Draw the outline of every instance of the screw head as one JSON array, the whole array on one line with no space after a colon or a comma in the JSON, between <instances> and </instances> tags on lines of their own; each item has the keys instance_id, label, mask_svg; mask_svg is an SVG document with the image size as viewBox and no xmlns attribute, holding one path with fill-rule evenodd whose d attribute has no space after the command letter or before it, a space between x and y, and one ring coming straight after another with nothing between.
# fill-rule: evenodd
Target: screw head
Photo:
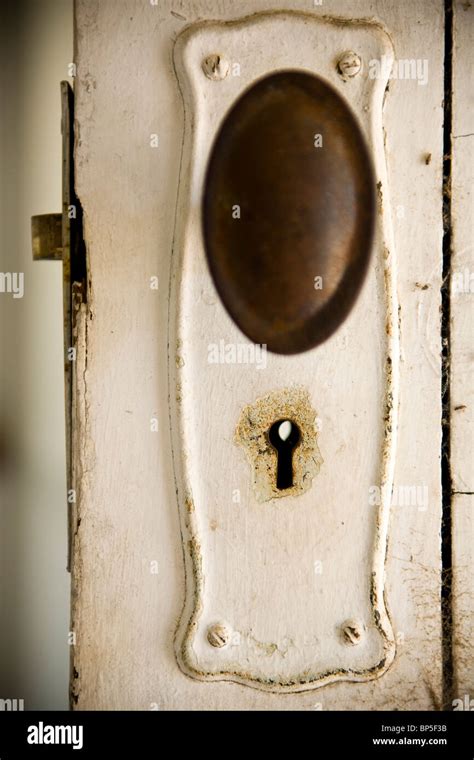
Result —
<instances>
[{"instance_id":1,"label":"screw head","mask_svg":"<svg viewBox=\"0 0 474 760\"><path fill-rule=\"evenodd\" d=\"M223 80L227 75L229 71L229 62L219 54L212 54L203 59L202 68L206 76L210 79L216 81Z\"/></svg>"},{"instance_id":2,"label":"screw head","mask_svg":"<svg viewBox=\"0 0 474 760\"><path fill-rule=\"evenodd\" d=\"M351 78L355 77L361 71L362 65L361 59L359 55L352 51L347 51L339 58L337 65L337 70L339 74L344 81L347 81Z\"/></svg>"},{"instance_id":3,"label":"screw head","mask_svg":"<svg viewBox=\"0 0 474 760\"><path fill-rule=\"evenodd\" d=\"M341 628L341 633L344 643L349 645L354 646L360 643L362 639L364 628L362 624L359 621L351 619L344 622Z\"/></svg>"},{"instance_id":4,"label":"screw head","mask_svg":"<svg viewBox=\"0 0 474 760\"><path fill-rule=\"evenodd\" d=\"M229 628L226 624L222 623L218 623L209 627L207 634L207 638L210 645L217 648L221 648L226 646L229 642L231 637L231 632Z\"/></svg>"}]
</instances>

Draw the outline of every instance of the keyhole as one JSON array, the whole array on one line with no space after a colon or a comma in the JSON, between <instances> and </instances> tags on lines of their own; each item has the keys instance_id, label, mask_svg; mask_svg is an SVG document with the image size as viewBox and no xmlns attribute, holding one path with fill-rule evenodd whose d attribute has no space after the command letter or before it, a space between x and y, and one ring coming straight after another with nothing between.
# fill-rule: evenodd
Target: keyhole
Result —
<instances>
[{"instance_id":1,"label":"keyhole","mask_svg":"<svg viewBox=\"0 0 474 760\"><path fill-rule=\"evenodd\" d=\"M271 444L277 452L277 489L282 490L293 487L293 463L292 465L293 452L300 439L300 432L298 426L292 421L285 419L280 419L273 424L269 431L269 439Z\"/></svg>"}]
</instances>

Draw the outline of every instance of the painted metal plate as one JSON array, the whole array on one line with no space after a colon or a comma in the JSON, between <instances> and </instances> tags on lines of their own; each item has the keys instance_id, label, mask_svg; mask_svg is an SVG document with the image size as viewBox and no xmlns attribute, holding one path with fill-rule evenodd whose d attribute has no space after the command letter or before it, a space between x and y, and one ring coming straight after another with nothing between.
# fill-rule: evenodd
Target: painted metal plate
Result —
<instances>
[{"instance_id":1,"label":"painted metal plate","mask_svg":"<svg viewBox=\"0 0 474 760\"><path fill-rule=\"evenodd\" d=\"M293 692L343 680L365 681L381 676L393 660L396 646L384 598L384 567L397 421L398 375L398 314L394 287L395 261L390 221L382 126L383 101L387 80L369 77L369 61L383 57L390 63L393 55L389 38L379 25L367 22L343 23L297 13L267 13L228 23L207 23L187 28L175 43L174 61L185 112L185 128L172 263L169 341L170 407L173 454L186 574L182 614L176 636L177 661L187 675L204 680L230 680L260 689ZM201 225L201 208L207 163L220 125L240 96L257 80L283 69L310 72L336 90L355 116L373 159L378 192L373 258L360 297L343 325L323 344L300 355L274 355L248 340L229 316L215 288L206 262ZM276 482L277 455L267 436L272 423L285 417L295 421L302 435L293 455L294 485L281 491ZM356 51L363 63L357 76L342 79L337 68L338 59L348 50ZM205 62L219 59L214 71Z\"/></svg>"}]
</instances>

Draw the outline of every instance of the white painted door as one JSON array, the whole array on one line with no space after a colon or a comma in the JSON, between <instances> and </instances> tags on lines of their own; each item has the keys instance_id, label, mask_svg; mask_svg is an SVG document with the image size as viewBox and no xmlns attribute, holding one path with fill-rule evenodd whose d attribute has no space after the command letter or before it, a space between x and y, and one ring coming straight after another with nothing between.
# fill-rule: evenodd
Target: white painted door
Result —
<instances>
[{"instance_id":1,"label":"white painted door","mask_svg":"<svg viewBox=\"0 0 474 760\"><path fill-rule=\"evenodd\" d=\"M387 2L372 0L313 3L308 0L76 1L76 190L83 208L88 264L88 300L79 307L74 395L73 630L72 704L78 709L439 709L472 690L472 544L469 540L472 463L466 452L471 415L469 287L458 294L450 271L469 269L473 213L468 205L471 119L462 64L471 48L472 9L455 3L453 85L445 77L445 8L442 0ZM201 194L211 147L225 115L242 93L267 74L286 69L310 71L333 87L356 117L373 159L379 195L373 255L363 290L346 321L326 342L304 353L283 356L255 349L227 314L207 267L200 225ZM267 442L272 424L287 418L298 425L302 441L293 454L293 482L287 490L277 487L277 453ZM444 156L451 140L446 126L453 87L453 162ZM452 592L447 586L453 557Z\"/></svg>"}]
</instances>

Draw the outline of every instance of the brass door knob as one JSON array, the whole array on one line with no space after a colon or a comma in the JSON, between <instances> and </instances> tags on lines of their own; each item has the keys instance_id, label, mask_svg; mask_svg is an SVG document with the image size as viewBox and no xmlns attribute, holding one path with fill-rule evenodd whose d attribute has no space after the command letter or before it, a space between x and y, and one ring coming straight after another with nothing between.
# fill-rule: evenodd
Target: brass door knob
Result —
<instances>
[{"instance_id":1,"label":"brass door knob","mask_svg":"<svg viewBox=\"0 0 474 760\"><path fill-rule=\"evenodd\" d=\"M318 77L302 71L289 70L272 74L260 80L243 94L224 119L211 152L203 193L203 235L208 264L217 290L228 313L246 336L276 353L293 354L313 348L328 338L348 315L362 286L370 258L376 205L374 171L364 136L348 105L335 89Z\"/></svg>"}]
</instances>

